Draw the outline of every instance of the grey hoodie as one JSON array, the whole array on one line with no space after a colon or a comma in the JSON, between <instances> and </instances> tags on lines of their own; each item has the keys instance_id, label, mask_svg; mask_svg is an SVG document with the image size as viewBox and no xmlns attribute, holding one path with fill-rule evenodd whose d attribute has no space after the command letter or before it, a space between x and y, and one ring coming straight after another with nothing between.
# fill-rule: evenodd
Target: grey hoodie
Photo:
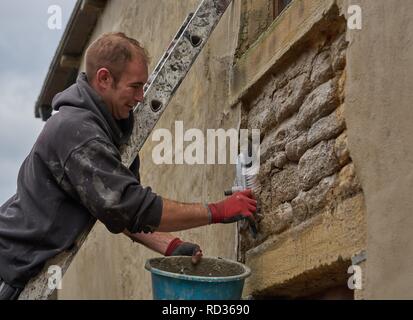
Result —
<instances>
[{"instance_id":1,"label":"grey hoodie","mask_svg":"<svg viewBox=\"0 0 413 320\"><path fill-rule=\"evenodd\" d=\"M150 187L142 187L139 180L139 175L135 176L131 170L122 165L119 150L119 146L128 140L133 128L133 113L127 120L117 121L112 117L103 101L96 92L88 83L85 74L81 72L75 84L55 96L52 103L54 110L60 110L47 121L30 153L21 166L18 176L16 194L0 207L0 278L16 287L24 287L27 282L40 271L47 260L70 247L92 219L99 219L111 233L119 233L126 229L133 233L138 232L152 232L159 226L162 212L162 198L154 193ZM134 164L136 170L139 166L139 159Z\"/></svg>"}]
</instances>

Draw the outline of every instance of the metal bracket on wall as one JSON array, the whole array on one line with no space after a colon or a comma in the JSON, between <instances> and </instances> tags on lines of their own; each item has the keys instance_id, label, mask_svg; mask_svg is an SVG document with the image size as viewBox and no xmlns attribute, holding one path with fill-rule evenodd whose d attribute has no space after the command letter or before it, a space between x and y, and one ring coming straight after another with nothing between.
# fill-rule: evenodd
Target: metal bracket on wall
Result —
<instances>
[{"instance_id":1,"label":"metal bracket on wall","mask_svg":"<svg viewBox=\"0 0 413 320\"><path fill-rule=\"evenodd\" d=\"M129 141L126 145L121 147L122 162L126 167L130 166L158 121L209 38L212 32L232 0L203 0L199 5L195 13L189 15L179 30L165 53L149 78L148 82L144 89L144 101L136 106L134 110L135 120L133 132ZM54 281L50 281L53 275L48 272L50 266L60 268L62 277L68 268L71 262L94 226L94 220L92 219L87 229L78 238L72 248L59 254L47 262L41 272L29 281L18 299L49 299L55 290Z\"/></svg>"},{"instance_id":2,"label":"metal bracket on wall","mask_svg":"<svg viewBox=\"0 0 413 320\"><path fill-rule=\"evenodd\" d=\"M362 250L362 251L358 253L353 256L352 255L351 261L352 259L352 265L358 265L362 262L367 260L367 257L366 250Z\"/></svg>"}]
</instances>

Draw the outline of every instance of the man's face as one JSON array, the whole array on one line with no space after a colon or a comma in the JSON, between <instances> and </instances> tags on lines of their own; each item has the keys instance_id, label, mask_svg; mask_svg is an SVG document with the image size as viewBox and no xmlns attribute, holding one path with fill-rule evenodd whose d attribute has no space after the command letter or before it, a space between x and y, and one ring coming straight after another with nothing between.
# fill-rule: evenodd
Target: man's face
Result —
<instances>
[{"instance_id":1,"label":"man's face","mask_svg":"<svg viewBox=\"0 0 413 320\"><path fill-rule=\"evenodd\" d=\"M148 68L146 62L140 56L136 56L129 62L128 62L117 84L108 89L105 95L105 99L114 118L119 120L128 118L130 112L138 102L143 102L143 88L148 79Z\"/></svg>"}]
</instances>

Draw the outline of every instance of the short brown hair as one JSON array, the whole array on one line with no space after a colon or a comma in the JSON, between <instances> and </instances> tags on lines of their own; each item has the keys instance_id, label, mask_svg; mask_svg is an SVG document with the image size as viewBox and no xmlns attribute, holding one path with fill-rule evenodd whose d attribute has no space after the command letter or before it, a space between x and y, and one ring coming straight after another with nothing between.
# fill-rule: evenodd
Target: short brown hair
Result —
<instances>
[{"instance_id":1,"label":"short brown hair","mask_svg":"<svg viewBox=\"0 0 413 320\"><path fill-rule=\"evenodd\" d=\"M128 37L122 32L112 32L110 33L106 33L102 35L89 46L86 52L86 73L89 83L93 80L97 71L101 68L107 68L111 73L116 84L119 80L128 62L131 61L135 53L139 54L148 65L149 61L148 54L138 41L132 38Z\"/></svg>"}]
</instances>

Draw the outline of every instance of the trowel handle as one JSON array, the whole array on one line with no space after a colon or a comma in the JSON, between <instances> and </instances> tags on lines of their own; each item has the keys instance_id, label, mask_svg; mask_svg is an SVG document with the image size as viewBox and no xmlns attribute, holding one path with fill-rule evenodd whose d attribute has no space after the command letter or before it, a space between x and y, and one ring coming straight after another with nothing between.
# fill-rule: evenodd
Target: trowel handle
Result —
<instances>
[{"instance_id":1,"label":"trowel handle","mask_svg":"<svg viewBox=\"0 0 413 320\"><path fill-rule=\"evenodd\" d=\"M249 229L251 234L254 239L256 239L258 234L258 230L257 225L255 222L249 221Z\"/></svg>"}]
</instances>

